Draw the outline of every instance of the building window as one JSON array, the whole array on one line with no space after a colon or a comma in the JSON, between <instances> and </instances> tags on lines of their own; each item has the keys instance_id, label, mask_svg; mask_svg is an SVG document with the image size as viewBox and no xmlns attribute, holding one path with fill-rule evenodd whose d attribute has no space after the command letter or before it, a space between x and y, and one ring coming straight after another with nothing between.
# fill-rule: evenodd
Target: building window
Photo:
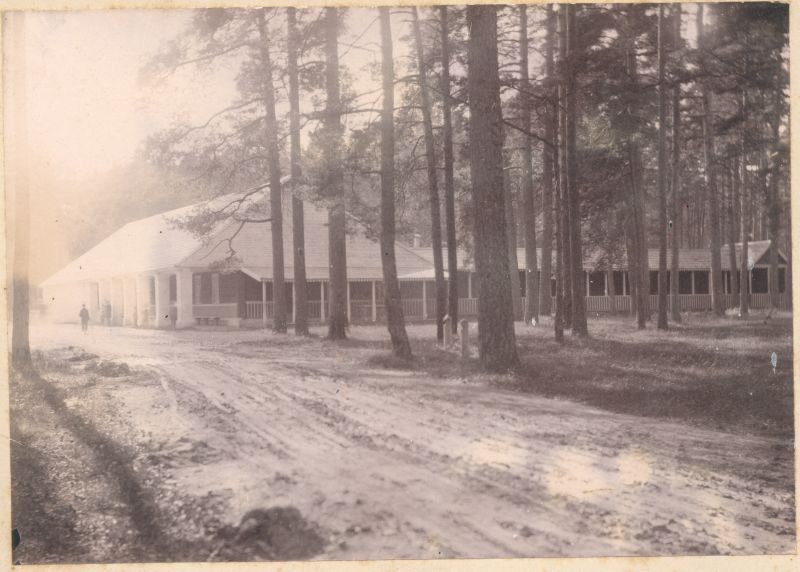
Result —
<instances>
[{"instance_id":1,"label":"building window","mask_svg":"<svg viewBox=\"0 0 800 572\"><path fill-rule=\"evenodd\" d=\"M752 294L763 294L768 293L768 268L755 268L751 271L752 289Z\"/></svg>"},{"instance_id":2,"label":"building window","mask_svg":"<svg viewBox=\"0 0 800 572\"><path fill-rule=\"evenodd\" d=\"M219 303L236 303L238 298L237 294L239 279L238 273L227 273L219 275Z\"/></svg>"},{"instance_id":3,"label":"building window","mask_svg":"<svg viewBox=\"0 0 800 572\"><path fill-rule=\"evenodd\" d=\"M419 281L404 281L400 283L401 295L403 299L422 299L422 288L423 282Z\"/></svg>"},{"instance_id":4,"label":"building window","mask_svg":"<svg viewBox=\"0 0 800 572\"><path fill-rule=\"evenodd\" d=\"M245 275L244 277L245 285L245 301L262 301L262 289L261 282L258 281L249 276Z\"/></svg>"},{"instance_id":5,"label":"building window","mask_svg":"<svg viewBox=\"0 0 800 572\"><path fill-rule=\"evenodd\" d=\"M372 282L360 281L354 281L349 283L350 287L350 299L353 300L371 301L372 297ZM435 283L427 283L427 294L429 298L435 298Z\"/></svg>"},{"instance_id":6,"label":"building window","mask_svg":"<svg viewBox=\"0 0 800 572\"><path fill-rule=\"evenodd\" d=\"M649 271L650 275L650 295L657 295L659 287L659 271L654 270ZM668 295L670 292L670 274L667 270L667 284L666 291Z\"/></svg>"},{"instance_id":7,"label":"building window","mask_svg":"<svg viewBox=\"0 0 800 572\"><path fill-rule=\"evenodd\" d=\"M778 267L778 284L779 288L778 289L779 293L784 293L786 290L786 269L783 267Z\"/></svg>"},{"instance_id":8,"label":"building window","mask_svg":"<svg viewBox=\"0 0 800 572\"><path fill-rule=\"evenodd\" d=\"M692 271L679 271L678 282L679 280L679 294L692 294Z\"/></svg>"},{"instance_id":9,"label":"building window","mask_svg":"<svg viewBox=\"0 0 800 572\"><path fill-rule=\"evenodd\" d=\"M521 270L517 273L519 274L520 290L520 297L526 297L527 289L526 270Z\"/></svg>"},{"instance_id":10,"label":"building window","mask_svg":"<svg viewBox=\"0 0 800 572\"><path fill-rule=\"evenodd\" d=\"M210 304L212 299L211 274L205 273L194 276L195 281L194 296L196 304Z\"/></svg>"},{"instance_id":11,"label":"building window","mask_svg":"<svg viewBox=\"0 0 800 572\"><path fill-rule=\"evenodd\" d=\"M193 274L193 304L200 304L201 302L202 275L198 274Z\"/></svg>"},{"instance_id":12,"label":"building window","mask_svg":"<svg viewBox=\"0 0 800 572\"><path fill-rule=\"evenodd\" d=\"M709 294L709 271L694 271L695 290L694 294Z\"/></svg>"},{"instance_id":13,"label":"building window","mask_svg":"<svg viewBox=\"0 0 800 572\"><path fill-rule=\"evenodd\" d=\"M627 274L622 271L613 271L614 294L618 296L624 295L627 291L625 288L625 284L627 281Z\"/></svg>"},{"instance_id":14,"label":"building window","mask_svg":"<svg viewBox=\"0 0 800 572\"><path fill-rule=\"evenodd\" d=\"M480 281L478 277L477 273L472 273L472 298L479 298L480 288Z\"/></svg>"},{"instance_id":15,"label":"building window","mask_svg":"<svg viewBox=\"0 0 800 572\"><path fill-rule=\"evenodd\" d=\"M457 272L457 276L458 298L469 298L469 273L464 271L459 270Z\"/></svg>"},{"instance_id":16,"label":"building window","mask_svg":"<svg viewBox=\"0 0 800 572\"><path fill-rule=\"evenodd\" d=\"M606 296L605 288L606 272L591 272L589 275L589 296Z\"/></svg>"}]
</instances>

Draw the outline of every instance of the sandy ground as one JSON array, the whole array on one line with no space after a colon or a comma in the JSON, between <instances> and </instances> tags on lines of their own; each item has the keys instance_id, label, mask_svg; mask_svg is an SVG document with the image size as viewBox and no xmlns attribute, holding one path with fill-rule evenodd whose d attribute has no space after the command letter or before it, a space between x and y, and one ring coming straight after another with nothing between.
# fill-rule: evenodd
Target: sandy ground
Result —
<instances>
[{"instance_id":1,"label":"sandy ground","mask_svg":"<svg viewBox=\"0 0 800 572\"><path fill-rule=\"evenodd\" d=\"M368 357L380 352L371 341L384 335L383 328L353 328L352 340L343 346L313 338L304 340L257 331L158 331L95 327L84 337L75 326L37 326L32 330L33 348L51 353L71 346L129 364L137 376L106 380L83 393L82 408L95 403L110 415L137 452L137 462L158 465L161 481L152 485L175 490L196 500L222 524L237 525L249 510L292 506L321 532L324 542L314 559L362 559L573 555L748 554L793 552L796 544L792 458L778 453L787 443L776 437L729 433L607 411L565 400L545 398L488 385L473 377L433 378L418 371L397 371L369 365ZM219 535L194 554L192 560L233 556ZM417 327L412 334L433 337L433 327Z\"/></svg>"}]
</instances>

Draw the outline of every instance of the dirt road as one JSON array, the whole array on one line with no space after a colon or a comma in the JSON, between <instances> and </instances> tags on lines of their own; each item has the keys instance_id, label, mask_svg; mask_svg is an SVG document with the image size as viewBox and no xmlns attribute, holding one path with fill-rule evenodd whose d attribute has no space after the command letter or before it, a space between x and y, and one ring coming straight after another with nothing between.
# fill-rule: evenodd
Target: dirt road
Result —
<instances>
[{"instance_id":1,"label":"dirt road","mask_svg":"<svg viewBox=\"0 0 800 572\"><path fill-rule=\"evenodd\" d=\"M34 348L47 351L73 345L148 373L151 383L109 380L93 398L107 400L131 429L142 458L160 465L166 476L164 484L200 499L215 499L221 521L236 525L252 508L293 507L323 531L324 545L316 559L356 559L713 553L785 553L795 550L792 459L783 442L773 438L731 434L605 411L565 400L549 399L491 387L477 379L431 378L419 372L391 370L367 366L369 357L377 353L370 328L354 329L353 341L340 345L315 339L280 338L264 332L175 332L97 328L82 337L75 327L37 327L32 332ZM432 335L432 330L412 327L412 335ZM210 544L197 560L205 560L215 547Z\"/></svg>"}]
</instances>

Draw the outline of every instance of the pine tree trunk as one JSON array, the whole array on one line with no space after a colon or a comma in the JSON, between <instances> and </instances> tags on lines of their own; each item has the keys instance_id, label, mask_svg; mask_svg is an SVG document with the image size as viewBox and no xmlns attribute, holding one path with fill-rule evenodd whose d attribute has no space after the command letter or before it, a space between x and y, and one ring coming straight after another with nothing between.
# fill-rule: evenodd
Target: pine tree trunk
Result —
<instances>
[{"instance_id":1,"label":"pine tree trunk","mask_svg":"<svg viewBox=\"0 0 800 572\"><path fill-rule=\"evenodd\" d=\"M552 303L551 290L553 234L553 209L554 175L553 171L555 148L555 116L557 112L556 99L556 89L550 88L547 93L551 100L547 105L545 117L545 141L543 145L542 223L541 270L539 277L539 295L540 299L539 312L543 315L550 315ZM547 27L545 53L545 73L547 82L552 83L554 74L555 12L552 4L547 5Z\"/></svg>"},{"instance_id":2,"label":"pine tree trunk","mask_svg":"<svg viewBox=\"0 0 800 572\"><path fill-rule=\"evenodd\" d=\"M469 147L474 223L475 267L480 286L478 298L478 343L481 364L489 371L506 371L519 363L514 330L508 260L506 255L507 235L503 193L502 122L497 46L497 8L493 6L470 5L466 8L469 31L468 50L468 80L470 143Z\"/></svg>"},{"instance_id":3,"label":"pine tree trunk","mask_svg":"<svg viewBox=\"0 0 800 572\"><path fill-rule=\"evenodd\" d=\"M646 237L645 203L641 154L641 149L638 139L632 134L628 134L629 138L627 146L630 171L630 192L627 199L628 215L628 255L630 284L632 289L632 302L636 312L638 329L644 329L649 315L649 264ZM638 92L638 74L634 38L628 37L626 43L625 63L628 76L628 90L632 93ZM625 112L629 124L633 122L634 114L633 103L629 100ZM627 17L631 28L632 14L629 8Z\"/></svg>"},{"instance_id":4,"label":"pine tree trunk","mask_svg":"<svg viewBox=\"0 0 800 572\"><path fill-rule=\"evenodd\" d=\"M379 7L382 53L382 71L383 105L381 120L381 235L382 265L387 323L394 355L404 359L411 359L411 350L405 326L395 255L395 228L394 165L395 145L394 122L394 75L392 38L390 16L390 9L386 7Z\"/></svg>"},{"instance_id":5,"label":"pine tree trunk","mask_svg":"<svg viewBox=\"0 0 800 572\"><path fill-rule=\"evenodd\" d=\"M516 221L514 213L514 201L512 189L510 181L510 170L507 164L504 168L504 183L505 205L507 232L507 257L509 265L509 275L512 299L512 314L515 321L523 319L524 315L522 304L521 291L521 283L519 273L519 261L517 255L517 244Z\"/></svg>"},{"instance_id":6,"label":"pine tree trunk","mask_svg":"<svg viewBox=\"0 0 800 572\"><path fill-rule=\"evenodd\" d=\"M716 182L716 171L714 165L714 141L712 103L711 94L707 80L703 80L701 84L702 90L703 116L703 139L704 175L708 199L710 230L711 272L711 286L712 308L715 315L722 316L724 312L722 301L720 237L719 218L718 193ZM697 22L698 45L701 52L701 67L705 70L706 65L704 53L706 40L703 21L704 15L704 4L698 4Z\"/></svg>"},{"instance_id":7,"label":"pine tree trunk","mask_svg":"<svg viewBox=\"0 0 800 572\"><path fill-rule=\"evenodd\" d=\"M769 270L769 291L772 309L778 309L779 303L778 262L778 242L780 230L780 207L778 195L779 168L777 159L772 159L770 166L767 212L768 224L768 237L770 241ZM772 123L772 155L777 158L779 141L779 120Z\"/></svg>"},{"instance_id":8,"label":"pine tree trunk","mask_svg":"<svg viewBox=\"0 0 800 572\"><path fill-rule=\"evenodd\" d=\"M786 214L786 227L787 239L786 243L787 247L786 252L787 261L785 273L785 294L787 299L788 309L790 312L793 308L793 299L792 276L793 261L792 254L793 246L792 223L791 210L789 207Z\"/></svg>"},{"instance_id":9,"label":"pine tree trunk","mask_svg":"<svg viewBox=\"0 0 800 572\"><path fill-rule=\"evenodd\" d=\"M538 259L536 240L536 205L533 181L532 156L532 141L529 135L523 134L521 158L522 164L523 217L525 237L526 270L525 274L526 298L524 317L525 322L529 324L534 320L538 321L539 309L539 294ZM531 130L531 119L530 96L531 88L529 79L528 60L527 6L521 3L518 7L519 13L519 52L521 77L520 81L520 119L524 130ZM508 204L506 212L513 215L513 206ZM516 254L516 244L513 250Z\"/></svg>"},{"instance_id":10,"label":"pine tree trunk","mask_svg":"<svg viewBox=\"0 0 800 572\"><path fill-rule=\"evenodd\" d=\"M578 56L578 37L575 14L576 6L571 4L567 6L567 31L568 65L566 115L567 121L567 150L566 154L570 227L570 243L572 274L572 335L588 336L588 330L586 312L585 284L582 260L581 221L580 201L578 185L578 168L576 138L577 134L576 82L575 61Z\"/></svg>"},{"instance_id":11,"label":"pine tree trunk","mask_svg":"<svg viewBox=\"0 0 800 572\"><path fill-rule=\"evenodd\" d=\"M563 277L562 283L563 295L563 326L567 329L572 328L572 270L570 240L569 232L570 224L568 202L568 185L566 151L567 142L566 95L567 52L566 21L566 4L561 4L558 11L559 45L559 64L560 70L559 97L559 190L561 197L561 242L562 246L561 261Z\"/></svg>"},{"instance_id":12,"label":"pine tree trunk","mask_svg":"<svg viewBox=\"0 0 800 572\"><path fill-rule=\"evenodd\" d=\"M563 240L563 223L561 189L560 146L556 136L559 132L560 99L556 88L556 98L554 103L555 113L554 119L556 124L553 139L554 144L553 151L553 161L555 211L554 216L555 220L556 252L556 282L554 328L554 337L557 342L563 343L564 333L564 295ZM548 294L550 289L548 284Z\"/></svg>"},{"instance_id":13,"label":"pine tree trunk","mask_svg":"<svg viewBox=\"0 0 800 572\"><path fill-rule=\"evenodd\" d=\"M287 320L285 286L285 271L283 241L283 219L280 156L278 141L274 86L272 82L273 69L265 16L266 8L262 8L258 15L258 24L260 39L259 45L265 81L263 97L265 109L265 138L270 187L269 197L270 206L273 277L273 330L278 333L287 333Z\"/></svg>"},{"instance_id":14,"label":"pine tree trunk","mask_svg":"<svg viewBox=\"0 0 800 572\"><path fill-rule=\"evenodd\" d=\"M287 10L287 67L289 90L290 164L292 189L298 189L302 175L300 161L301 155L300 124L299 81L297 64L298 50L300 43L296 20L296 9L290 6ZM292 201L293 245L293 256L295 316L294 330L296 335L308 335L308 305L305 254L304 221L304 207L302 199L293 193Z\"/></svg>"},{"instance_id":15,"label":"pine tree trunk","mask_svg":"<svg viewBox=\"0 0 800 572\"><path fill-rule=\"evenodd\" d=\"M11 26L4 27L4 31L10 30L10 37L13 47L13 57L9 59L13 79L12 87L14 112L11 124L15 145L7 151L12 154L14 167L12 189L14 200L13 226L14 238L11 319L12 317L11 363L16 372L26 373L32 371L32 364L29 337L30 304L29 299L30 213L29 184L27 166L27 151L26 101L24 91L26 78L25 37L25 12L8 14Z\"/></svg>"},{"instance_id":16,"label":"pine tree trunk","mask_svg":"<svg viewBox=\"0 0 800 572\"><path fill-rule=\"evenodd\" d=\"M442 129L443 138L445 213L448 279L448 313L453 333L457 333L458 323L458 277L454 174L453 130L452 126L450 92L450 63L448 9L444 5L439 7L441 27L441 35L440 39L442 64L441 83L443 124Z\"/></svg>"},{"instance_id":17,"label":"pine tree trunk","mask_svg":"<svg viewBox=\"0 0 800 572\"><path fill-rule=\"evenodd\" d=\"M738 205L740 201L739 194L739 163L738 154L734 158L734 165L731 174L731 194L728 207L730 223L729 228L729 266L731 270L731 294L738 297L739 293L739 276L737 272L738 264L736 258L735 247L737 240Z\"/></svg>"},{"instance_id":18,"label":"pine tree trunk","mask_svg":"<svg viewBox=\"0 0 800 572\"><path fill-rule=\"evenodd\" d=\"M327 194L333 205L329 207L328 216L330 283L328 338L333 339L345 339L348 320L347 309L348 290L346 259L346 217L344 201L343 173L336 155L342 144L341 105L340 97L338 43L339 16L337 8L325 7L326 107L324 128L326 132L326 147L324 152L328 154L327 164L331 170L328 178L330 187Z\"/></svg>"},{"instance_id":19,"label":"pine tree trunk","mask_svg":"<svg viewBox=\"0 0 800 572\"><path fill-rule=\"evenodd\" d=\"M749 253L750 213L750 203L747 173L747 156L745 152L746 148L744 140L744 133L741 136L741 146L742 150L740 170L740 174L741 184L740 188L741 210L741 244L742 242L740 265L740 316L745 317L749 314L749 292L750 288L749 279L749 267L748 263Z\"/></svg>"},{"instance_id":20,"label":"pine tree trunk","mask_svg":"<svg viewBox=\"0 0 800 572\"><path fill-rule=\"evenodd\" d=\"M433 253L436 297L436 320L437 340L443 341L443 320L446 312L447 300L447 288L444 280L442 246L440 203L438 187L437 167L431 113L431 106L427 83L427 74L425 68L425 57L423 47L417 6L412 8L413 26L416 52L417 56L418 80L420 91L426 154L426 164L428 179L429 199L432 225L431 236Z\"/></svg>"},{"instance_id":21,"label":"pine tree trunk","mask_svg":"<svg viewBox=\"0 0 800 572\"><path fill-rule=\"evenodd\" d=\"M665 78L666 38L666 26L663 3L658 6L658 102L659 112L658 157L659 226L659 262L658 297L658 313L657 328L661 330L668 330L667 315L667 306L668 302L667 293L668 284L667 267L667 192L666 188L667 178L667 127L666 123L667 113L667 98Z\"/></svg>"},{"instance_id":22,"label":"pine tree trunk","mask_svg":"<svg viewBox=\"0 0 800 572\"><path fill-rule=\"evenodd\" d=\"M671 212L672 225L670 289L671 295L671 319L676 323L681 323L679 282L681 238L683 229L682 218L682 213L680 149L681 116L680 112L681 92L680 82L676 81L673 87L672 96L672 144L671 179L672 189ZM673 43L675 51L679 48L681 37L681 3L673 4Z\"/></svg>"}]
</instances>

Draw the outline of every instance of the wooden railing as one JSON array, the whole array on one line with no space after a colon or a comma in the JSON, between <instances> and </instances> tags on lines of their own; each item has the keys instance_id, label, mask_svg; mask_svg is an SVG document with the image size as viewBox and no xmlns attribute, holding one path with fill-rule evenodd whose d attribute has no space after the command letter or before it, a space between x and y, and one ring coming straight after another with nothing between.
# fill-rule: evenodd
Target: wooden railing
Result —
<instances>
[{"instance_id":1,"label":"wooden railing","mask_svg":"<svg viewBox=\"0 0 800 572\"><path fill-rule=\"evenodd\" d=\"M631 308L631 296L586 296L586 309L588 314L595 314L619 312L629 312ZM201 319L228 318L238 318L238 307L235 302L225 304L193 304L193 317ZM405 317L410 320L433 319L435 315L435 300L427 299L427 316L423 312L423 299L403 299L402 304ZM711 311L711 294L681 294L679 296L681 311ZM351 321L355 323L370 323L373 319L372 302L363 300L351 300ZM459 317L471 317L477 315L477 298L460 298L459 303ZM246 301L245 306L245 319L263 320L263 303L259 301ZM769 294L750 294L750 307L754 309L766 309L772 306ZM308 319L318 322L321 318L321 301L308 301ZM739 306L739 295L723 294L723 305L725 309L735 308ZM778 309L789 310L789 293L778 294ZM658 295L648 295L649 310L655 312L658 308ZM385 306L377 305L375 313L376 321L385 321ZM268 320L273 318L273 302L267 302L266 311ZM155 308L151 306L148 310L149 320L155 320ZM672 298L667 296L668 310L671 310ZM552 299L553 309L556 302ZM525 301L522 297L523 308Z\"/></svg>"},{"instance_id":2,"label":"wooden railing","mask_svg":"<svg viewBox=\"0 0 800 572\"><path fill-rule=\"evenodd\" d=\"M402 299L403 312L405 317L410 318L423 318L423 299Z\"/></svg>"},{"instance_id":3,"label":"wooden railing","mask_svg":"<svg viewBox=\"0 0 800 572\"><path fill-rule=\"evenodd\" d=\"M473 316L477 315L477 298L460 298L459 301L459 308L458 308L460 316Z\"/></svg>"},{"instance_id":4,"label":"wooden railing","mask_svg":"<svg viewBox=\"0 0 800 572\"><path fill-rule=\"evenodd\" d=\"M234 318L238 317L238 303L226 303L224 304L193 304L193 318Z\"/></svg>"},{"instance_id":5,"label":"wooden railing","mask_svg":"<svg viewBox=\"0 0 800 572\"><path fill-rule=\"evenodd\" d=\"M246 309L245 314L246 319L263 319L263 303L260 301L247 301L245 304ZM320 320L321 316L321 303L318 299L317 301L307 301L308 320ZM274 303L268 300L266 307L268 320L272 319L274 315Z\"/></svg>"}]
</instances>

